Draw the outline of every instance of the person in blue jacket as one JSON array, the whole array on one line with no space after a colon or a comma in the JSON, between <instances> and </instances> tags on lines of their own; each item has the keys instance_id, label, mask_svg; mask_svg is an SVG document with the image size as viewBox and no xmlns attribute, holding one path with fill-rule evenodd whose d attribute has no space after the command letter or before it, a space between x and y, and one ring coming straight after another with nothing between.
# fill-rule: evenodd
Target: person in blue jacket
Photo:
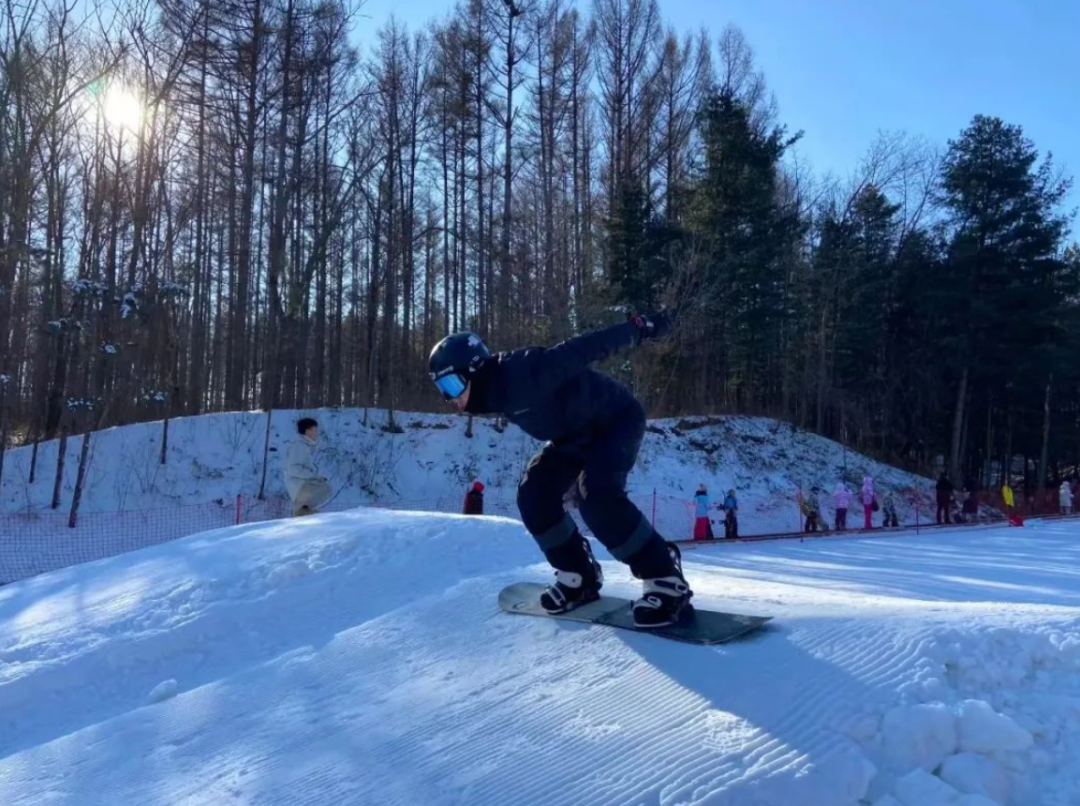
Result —
<instances>
[{"instance_id":1,"label":"person in blue jacket","mask_svg":"<svg viewBox=\"0 0 1080 806\"><path fill-rule=\"evenodd\" d=\"M725 536L729 539L734 539L738 538L738 501L734 489L730 489L725 497L722 507L726 511L725 520Z\"/></svg>"},{"instance_id":2,"label":"person in blue jacket","mask_svg":"<svg viewBox=\"0 0 1080 806\"><path fill-rule=\"evenodd\" d=\"M632 574L643 581L643 596L632 604L635 625L649 629L675 623L693 594L681 570L678 548L663 539L627 496L624 485L637 457L645 429L645 410L626 387L590 366L620 351L636 347L645 339L664 337L672 329L672 315L662 311L572 338L550 348L531 347L493 354L476 333L456 333L437 343L429 360L430 376L441 393L458 411L473 414L500 414L545 445L529 462L518 488L517 503L523 522L555 570L555 582L542 593L540 605L550 613L564 612L599 598L603 573L588 544L563 506L563 497L573 484L578 485L579 510L586 525L615 558L629 565Z\"/></svg>"}]
</instances>

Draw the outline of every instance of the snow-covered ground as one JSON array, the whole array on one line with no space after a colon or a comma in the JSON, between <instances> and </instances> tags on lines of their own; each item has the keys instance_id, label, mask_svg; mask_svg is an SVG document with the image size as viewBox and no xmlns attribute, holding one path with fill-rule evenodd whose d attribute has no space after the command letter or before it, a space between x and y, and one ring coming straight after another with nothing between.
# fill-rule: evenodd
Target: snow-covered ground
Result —
<instances>
[{"instance_id":1,"label":"snow-covered ground","mask_svg":"<svg viewBox=\"0 0 1080 806\"><path fill-rule=\"evenodd\" d=\"M512 502L521 473L539 444L513 426L499 434L492 419L474 419L474 437L465 437L467 418L454 415L398 413L401 435L384 431L385 413L372 411L366 427L357 408L273 412L266 493L284 496L281 462L299 416L316 416L321 432L317 461L338 492L334 502L344 505L422 501L446 495L459 503L472 480L484 481L490 500ZM820 485L829 492L842 477L854 490L868 473L885 489L930 488L931 482L845 449L839 443L767 418L732 417L651 420L630 485L632 489L690 498L699 483L706 482L718 501L730 487L749 500L791 499L797 489ZM119 427L96 433L91 443L91 461L81 505L82 512L153 509L258 493L266 431L265 412L237 412L171 420L167 464L160 464L161 422ZM36 481L29 484L30 447L12 449L7 452L0 498L0 512L47 509L53 492L58 444L54 440L40 445ZM75 482L82 437L69 439L66 455L63 506L66 511ZM767 512L745 515L769 519Z\"/></svg>"},{"instance_id":2,"label":"snow-covered ground","mask_svg":"<svg viewBox=\"0 0 1080 806\"><path fill-rule=\"evenodd\" d=\"M67 529L67 515L77 472L81 437L68 441L61 510L48 510L53 490L58 447L56 441L40 445L35 482L30 484L31 448L9 450L0 489L0 583L230 523L238 493L250 502L260 489L267 415L253 412L184 417L171 422L166 465L160 464L161 422L110 429L94 435L78 530ZM630 482L632 497L673 540L692 536L691 496L699 483L706 483L716 503L732 487L739 494L742 535L793 531L799 527L798 492L819 484L826 516L831 519L830 492L841 478L856 490L866 473L874 477L878 491L897 493L901 519L914 520L903 490L918 488L928 497L932 482L844 449L840 444L769 419L745 416L652 421ZM514 426L500 434L489 419L476 419L473 438L465 437L465 417L400 413L403 434L387 433L384 412L372 412L366 427L358 409L275 412L272 418L266 492L271 497L284 495L280 463L299 416L313 414L323 430L317 460L335 489L334 510L372 504L429 511L459 512L465 490L476 479L487 484L487 512L516 516L516 487L523 469L539 445ZM266 517L265 508L243 508L244 520ZM142 516L106 517L116 511L141 512ZM280 506L268 508L270 514L286 511Z\"/></svg>"},{"instance_id":3,"label":"snow-covered ground","mask_svg":"<svg viewBox=\"0 0 1080 806\"><path fill-rule=\"evenodd\" d=\"M768 629L737 643L707 649L613 629L502 614L495 605L498 589L512 580L548 578L530 537L513 521L367 509L221 530L0 587L0 803L92 806L234 804L547 806L554 803L623 806L1069 806L1080 803L1080 524L1071 520L900 537L703 546L683 555L699 606L775 616ZM634 583L618 563L605 563L608 592L633 596Z\"/></svg>"}]
</instances>

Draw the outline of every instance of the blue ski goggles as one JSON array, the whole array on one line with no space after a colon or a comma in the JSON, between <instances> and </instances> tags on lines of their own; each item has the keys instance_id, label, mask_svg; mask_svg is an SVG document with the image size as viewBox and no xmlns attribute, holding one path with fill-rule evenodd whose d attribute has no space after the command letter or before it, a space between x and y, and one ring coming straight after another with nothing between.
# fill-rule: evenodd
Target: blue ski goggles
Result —
<instances>
[{"instance_id":1,"label":"blue ski goggles","mask_svg":"<svg viewBox=\"0 0 1080 806\"><path fill-rule=\"evenodd\" d=\"M467 382L460 374L451 372L451 373L434 378L434 383L443 395L444 399L448 401L458 397L465 391Z\"/></svg>"}]
</instances>

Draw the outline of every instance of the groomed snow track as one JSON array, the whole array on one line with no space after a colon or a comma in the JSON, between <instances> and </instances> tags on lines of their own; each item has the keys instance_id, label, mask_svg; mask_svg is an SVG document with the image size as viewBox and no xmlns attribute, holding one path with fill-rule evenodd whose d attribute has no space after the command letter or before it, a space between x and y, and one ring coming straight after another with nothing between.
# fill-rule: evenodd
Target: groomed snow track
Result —
<instances>
[{"instance_id":1,"label":"groomed snow track","mask_svg":"<svg viewBox=\"0 0 1080 806\"><path fill-rule=\"evenodd\" d=\"M1080 525L1066 521L905 537L705 546L684 556L699 606L775 616L768 629L735 644L707 649L617 630L499 614L494 595L510 580L548 578L531 541L516 521L367 510L221 530L0 588L0 804L332 804L526 806L534 804L798 806L1062 806L1080 800ZM606 562L607 591L632 596L636 585L619 564Z\"/></svg>"}]
</instances>

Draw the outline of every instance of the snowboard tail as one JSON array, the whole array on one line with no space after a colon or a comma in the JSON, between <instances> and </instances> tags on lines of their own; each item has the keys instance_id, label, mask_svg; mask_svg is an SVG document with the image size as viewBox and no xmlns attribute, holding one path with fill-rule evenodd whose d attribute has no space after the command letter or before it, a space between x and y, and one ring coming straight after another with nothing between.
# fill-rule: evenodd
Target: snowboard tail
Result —
<instances>
[{"instance_id":1,"label":"snowboard tail","mask_svg":"<svg viewBox=\"0 0 1080 806\"><path fill-rule=\"evenodd\" d=\"M539 597L547 586L541 583L519 582L508 586L499 593L499 607L507 613L537 616L607 626L655 635L683 642L706 645L720 644L755 631L770 621L771 617L753 616L704 610L687 605L678 623L658 628L646 629L635 627L629 599L607 596L564 613L550 614L540 606Z\"/></svg>"}]
</instances>

